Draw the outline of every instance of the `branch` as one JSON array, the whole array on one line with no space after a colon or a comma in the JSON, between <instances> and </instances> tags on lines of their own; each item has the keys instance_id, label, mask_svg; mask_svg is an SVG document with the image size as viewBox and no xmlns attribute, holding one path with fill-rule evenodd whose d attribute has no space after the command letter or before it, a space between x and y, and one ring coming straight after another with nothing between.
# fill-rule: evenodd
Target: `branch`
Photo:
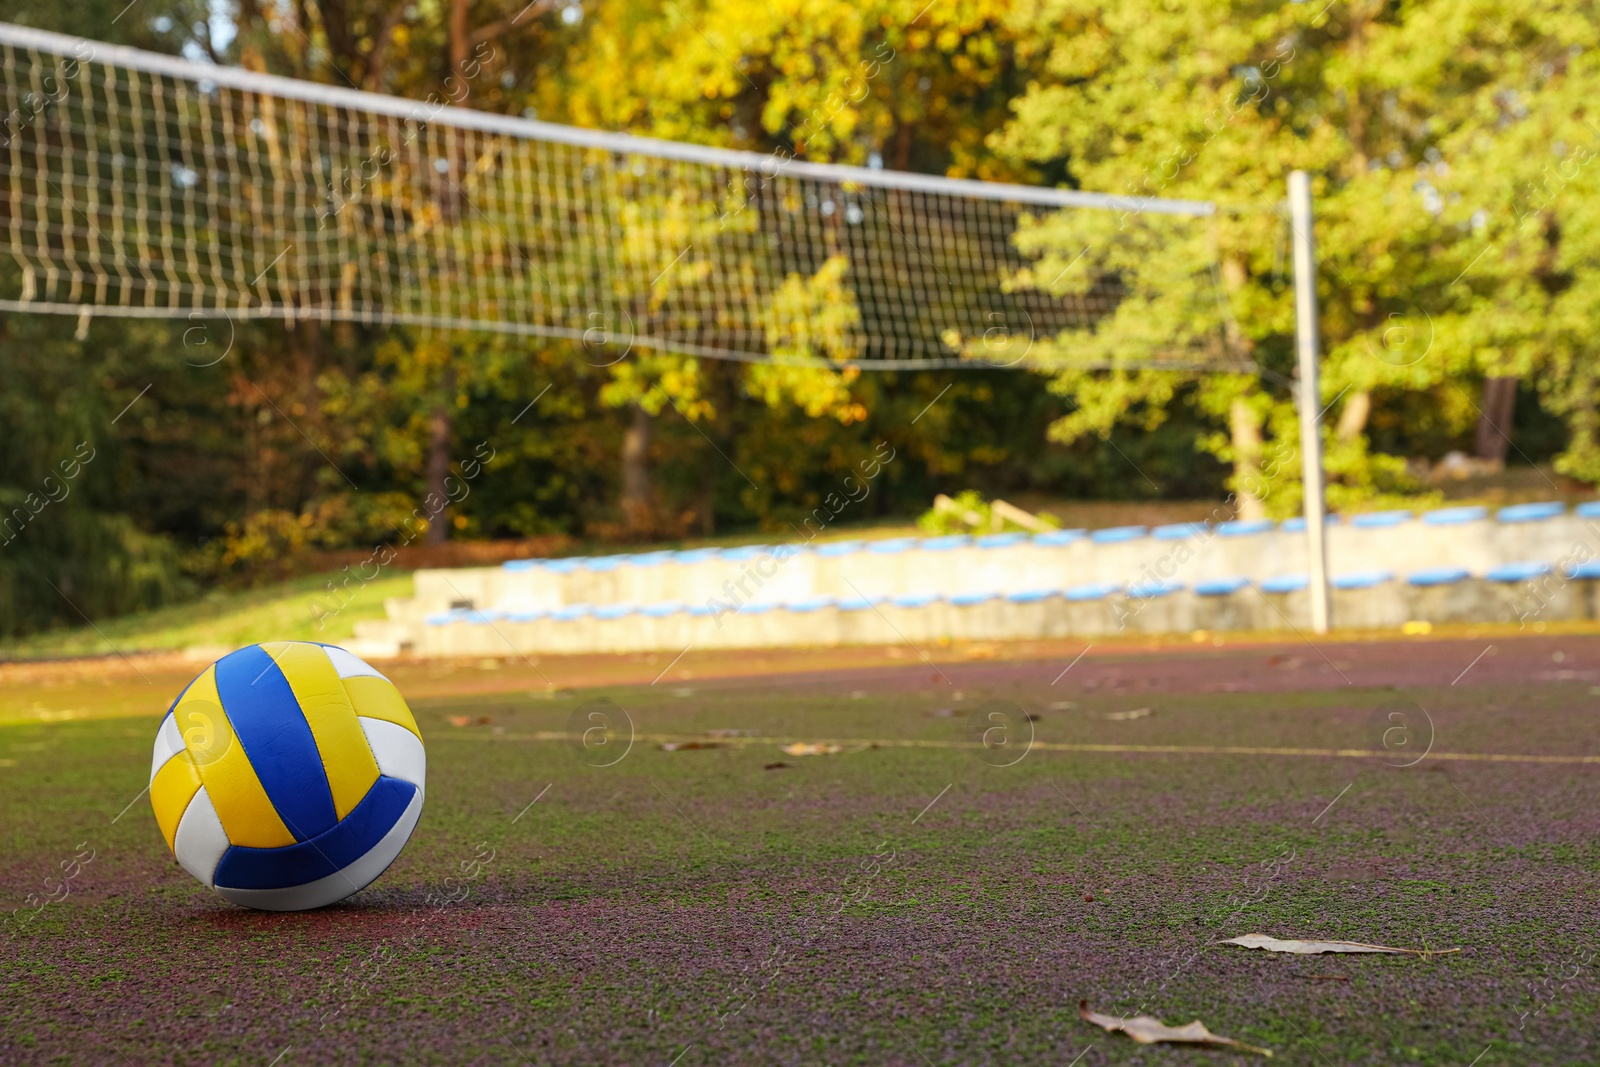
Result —
<instances>
[{"instance_id":1,"label":"branch","mask_svg":"<svg viewBox=\"0 0 1600 1067\"><path fill-rule=\"evenodd\" d=\"M380 86L380 81L387 59L387 53L392 40L393 33L403 18L407 4L403 0L397 0L387 11L374 37L374 44L368 55L363 80L365 88L376 91Z\"/></svg>"},{"instance_id":2,"label":"branch","mask_svg":"<svg viewBox=\"0 0 1600 1067\"><path fill-rule=\"evenodd\" d=\"M475 45L492 39L511 29L537 20L547 14L556 6L557 0L532 0L514 16L493 22L479 28L470 35L469 43Z\"/></svg>"}]
</instances>

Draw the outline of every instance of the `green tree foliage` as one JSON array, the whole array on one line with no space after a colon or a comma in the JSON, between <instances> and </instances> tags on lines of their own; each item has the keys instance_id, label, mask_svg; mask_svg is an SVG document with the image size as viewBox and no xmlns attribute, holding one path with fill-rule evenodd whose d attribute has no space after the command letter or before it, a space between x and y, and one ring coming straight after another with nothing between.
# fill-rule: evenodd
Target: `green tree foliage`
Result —
<instances>
[{"instance_id":1,"label":"green tree foliage","mask_svg":"<svg viewBox=\"0 0 1600 1067\"><path fill-rule=\"evenodd\" d=\"M1067 295L1114 276L1128 294L1096 327L1057 339L1046 350L1060 365L1051 387L1077 406L1050 431L1064 441L1126 421L1147 429L1164 420L1178 381L1195 381L1199 406L1215 427L1196 443L1234 466L1232 487L1246 503L1256 494L1278 515L1299 508L1297 422L1291 405L1293 323L1284 218L1274 207L1293 168L1314 174L1325 363L1321 402L1332 407L1324 435L1334 506L1358 506L1408 486L1401 457L1371 451L1366 430L1374 406L1425 393L1461 435L1478 413L1472 398L1485 374L1529 378L1573 430L1557 467L1588 479L1600 474L1594 431L1592 356L1582 325L1595 308L1576 276L1592 258L1593 171L1596 25L1587 4L1446 0L1289 5L1255 2L1086 3L1040 0L1015 5L1013 19L1038 76L1014 103L1014 118L992 143L1002 155L1079 186L1125 194L1216 200L1226 207L1206 225L1129 211L1117 217L1071 212L1039 220L1022 241L1039 262L1021 281ZM1252 373L1180 373L1136 367L1152 355L1173 353L1216 364L1244 358L1260 368ZM1260 476L1270 454L1282 476Z\"/></svg>"},{"instance_id":2,"label":"green tree foliage","mask_svg":"<svg viewBox=\"0 0 1600 1067\"><path fill-rule=\"evenodd\" d=\"M854 282L842 257L792 277L762 309L774 351L831 359L833 367L747 366L620 347L319 324L92 321L83 340L69 319L0 316L0 503L13 525L0 547L0 631L26 629L147 607L220 581L247 580L285 553L398 541L423 502L481 446L495 457L429 526L463 538L564 534L639 539L734 527L789 531L885 446L895 452L853 515L918 514L937 492L1033 490L1112 498L1215 495L1229 476L1242 504L1285 515L1300 503L1288 230L1278 202L1291 168L1315 175L1325 354L1326 447L1334 506L1355 508L1410 490L1402 457L1461 447L1470 438L1486 376L1524 382L1519 419L1543 410L1561 421L1517 442L1577 477L1600 482L1593 329L1600 306L1599 32L1589 5L1548 0L1340 0L1332 5L1190 0L791 0L609 0L577 6L551 0L237 0L225 6L192 0L17 0L4 16L12 21L427 101L815 160L1216 202L1223 210L1201 221L1129 211L1039 213L1016 239L1030 266L1010 283L1094 303L1105 312L1091 328L1034 342L1046 374L991 370L874 375L849 368ZM634 269L607 275L654 277L685 245L750 249L754 214L736 211L740 189L635 196L615 255ZM508 254L472 203L473 169L450 160L464 201L406 204L414 218L473 230L470 244ZM645 289L608 294L644 314L697 284L693 255ZM644 520L620 503L646 473Z\"/></svg>"}]
</instances>

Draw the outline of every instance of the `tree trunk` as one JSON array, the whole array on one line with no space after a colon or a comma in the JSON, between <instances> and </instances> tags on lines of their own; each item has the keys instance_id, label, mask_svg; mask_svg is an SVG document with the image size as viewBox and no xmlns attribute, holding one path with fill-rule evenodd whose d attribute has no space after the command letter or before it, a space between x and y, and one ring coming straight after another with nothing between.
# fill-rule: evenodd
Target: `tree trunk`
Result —
<instances>
[{"instance_id":1,"label":"tree trunk","mask_svg":"<svg viewBox=\"0 0 1600 1067\"><path fill-rule=\"evenodd\" d=\"M1475 438L1475 454L1480 459L1503 466L1510 444L1518 379L1514 377L1490 377L1485 380L1482 403Z\"/></svg>"},{"instance_id":2,"label":"tree trunk","mask_svg":"<svg viewBox=\"0 0 1600 1067\"><path fill-rule=\"evenodd\" d=\"M622 490L621 505L625 522L629 527L642 528L648 525L650 505L650 481L648 458L651 428L651 416L640 404L634 402L630 405L631 421L624 434L621 453L622 477Z\"/></svg>"},{"instance_id":3,"label":"tree trunk","mask_svg":"<svg viewBox=\"0 0 1600 1067\"><path fill-rule=\"evenodd\" d=\"M1230 426L1234 456L1234 484L1237 518L1243 520L1258 520L1266 517L1264 501L1257 490L1261 483L1260 466L1262 450L1261 424L1257 415L1244 398L1235 398L1230 409Z\"/></svg>"},{"instance_id":4,"label":"tree trunk","mask_svg":"<svg viewBox=\"0 0 1600 1067\"><path fill-rule=\"evenodd\" d=\"M452 0L449 23L448 59L451 73L459 78L464 76L464 69L470 53L470 44L468 32L468 0Z\"/></svg>"},{"instance_id":5,"label":"tree trunk","mask_svg":"<svg viewBox=\"0 0 1600 1067\"><path fill-rule=\"evenodd\" d=\"M450 518L448 508L441 503L437 512L432 511L434 504L448 500L446 482L449 476L450 454L453 431L453 407L456 389L456 373L453 365L446 367L439 396L431 416L429 454L427 466L427 509L429 514L426 543L432 545L442 544L448 539Z\"/></svg>"},{"instance_id":6,"label":"tree trunk","mask_svg":"<svg viewBox=\"0 0 1600 1067\"><path fill-rule=\"evenodd\" d=\"M712 463L708 454L702 465L702 476L696 502L696 522L700 535L708 537L715 534L715 513L716 493L721 471L721 457L716 457L717 464Z\"/></svg>"},{"instance_id":7,"label":"tree trunk","mask_svg":"<svg viewBox=\"0 0 1600 1067\"><path fill-rule=\"evenodd\" d=\"M1336 429L1336 435L1341 440L1352 440L1360 436L1364 431L1370 415L1371 407L1371 397L1368 391L1357 391L1349 394L1342 411Z\"/></svg>"}]
</instances>

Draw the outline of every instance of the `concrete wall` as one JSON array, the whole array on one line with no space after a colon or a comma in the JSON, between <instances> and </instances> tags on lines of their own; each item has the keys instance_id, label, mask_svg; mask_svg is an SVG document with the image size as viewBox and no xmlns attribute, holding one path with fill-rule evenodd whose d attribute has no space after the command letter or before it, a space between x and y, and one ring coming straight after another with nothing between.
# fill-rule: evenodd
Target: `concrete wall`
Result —
<instances>
[{"instance_id":1,"label":"concrete wall","mask_svg":"<svg viewBox=\"0 0 1600 1067\"><path fill-rule=\"evenodd\" d=\"M434 656L491 656L590 652L680 651L686 648L718 649L790 646L819 647L866 644L908 644L925 648L946 640L996 640L1092 637L1118 633L1164 633L1203 630L1307 631L1309 621L1307 593L1267 594L1249 586L1229 595L1201 596L1185 590L1150 600L1136 613L1125 596L1074 602L1058 596L1023 603L995 597L969 606L940 601L914 609L888 604L850 610L831 605L804 611L760 605L720 615L680 613L656 618L635 613L619 618L538 619L524 622L484 617L421 628L414 652ZM1335 591L1333 608L1338 626L1395 629L1407 622L1518 621L1519 588L1474 578L1453 585L1421 589L1396 581L1361 590ZM1591 579L1561 582L1529 622L1600 618L1600 584Z\"/></svg>"}]
</instances>

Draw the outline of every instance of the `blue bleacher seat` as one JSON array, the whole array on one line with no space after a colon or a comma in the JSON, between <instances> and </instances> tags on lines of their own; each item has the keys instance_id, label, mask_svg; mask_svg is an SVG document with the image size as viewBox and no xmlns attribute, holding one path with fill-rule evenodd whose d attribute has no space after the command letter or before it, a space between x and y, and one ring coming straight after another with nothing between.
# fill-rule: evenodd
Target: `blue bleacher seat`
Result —
<instances>
[{"instance_id":1,"label":"blue bleacher seat","mask_svg":"<svg viewBox=\"0 0 1600 1067\"><path fill-rule=\"evenodd\" d=\"M671 601L643 605L639 609L639 613L649 617L664 617L690 610L688 606L680 602Z\"/></svg>"},{"instance_id":2,"label":"blue bleacher seat","mask_svg":"<svg viewBox=\"0 0 1600 1067\"><path fill-rule=\"evenodd\" d=\"M1204 522L1186 522L1157 526L1151 530L1151 536L1159 540L1180 540L1207 533L1209 529Z\"/></svg>"},{"instance_id":3,"label":"blue bleacher seat","mask_svg":"<svg viewBox=\"0 0 1600 1067\"><path fill-rule=\"evenodd\" d=\"M911 537L902 537L870 542L867 550L872 553L885 554L895 554L914 549L918 543L918 539Z\"/></svg>"},{"instance_id":4,"label":"blue bleacher seat","mask_svg":"<svg viewBox=\"0 0 1600 1067\"><path fill-rule=\"evenodd\" d=\"M1230 595L1249 586L1249 580L1240 576L1224 578L1210 579L1195 583L1194 592L1201 596L1219 596Z\"/></svg>"},{"instance_id":5,"label":"blue bleacher seat","mask_svg":"<svg viewBox=\"0 0 1600 1067\"><path fill-rule=\"evenodd\" d=\"M542 610L534 609L507 611L503 616L508 622L519 623L533 622L545 617L548 613Z\"/></svg>"},{"instance_id":6,"label":"blue bleacher seat","mask_svg":"<svg viewBox=\"0 0 1600 1067\"><path fill-rule=\"evenodd\" d=\"M889 602L897 607L910 608L918 608L926 606L940 599L940 595L935 593L915 593L913 594L905 594L889 598Z\"/></svg>"},{"instance_id":7,"label":"blue bleacher seat","mask_svg":"<svg viewBox=\"0 0 1600 1067\"><path fill-rule=\"evenodd\" d=\"M1574 579L1589 580L1600 579L1600 560L1589 560L1572 565L1568 569L1568 577Z\"/></svg>"},{"instance_id":8,"label":"blue bleacher seat","mask_svg":"<svg viewBox=\"0 0 1600 1067\"><path fill-rule=\"evenodd\" d=\"M1304 574L1284 574L1268 578L1258 583L1258 588L1265 593L1274 594L1286 594L1300 591L1306 589L1309 584L1308 576Z\"/></svg>"},{"instance_id":9,"label":"blue bleacher seat","mask_svg":"<svg viewBox=\"0 0 1600 1067\"><path fill-rule=\"evenodd\" d=\"M601 619L613 619L622 618L635 613L638 609L636 605L629 603L619 603L596 607L593 612L594 617Z\"/></svg>"},{"instance_id":10,"label":"blue bleacher seat","mask_svg":"<svg viewBox=\"0 0 1600 1067\"><path fill-rule=\"evenodd\" d=\"M1422 514L1422 522L1431 525L1454 525L1481 520L1487 517L1487 508L1480 506L1460 506L1432 510Z\"/></svg>"},{"instance_id":11,"label":"blue bleacher seat","mask_svg":"<svg viewBox=\"0 0 1600 1067\"><path fill-rule=\"evenodd\" d=\"M1411 520L1413 516L1412 512L1408 510L1390 510L1385 511L1357 514L1351 518L1351 525L1360 528L1384 528L1396 526Z\"/></svg>"},{"instance_id":12,"label":"blue bleacher seat","mask_svg":"<svg viewBox=\"0 0 1600 1067\"><path fill-rule=\"evenodd\" d=\"M552 611L549 616L553 621L570 621L590 616L594 611L594 605L582 603L558 608Z\"/></svg>"},{"instance_id":13,"label":"blue bleacher seat","mask_svg":"<svg viewBox=\"0 0 1600 1067\"><path fill-rule=\"evenodd\" d=\"M1248 536L1268 532L1274 529L1274 523L1268 520L1237 520L1220 523L1217 527L1217 532L1220 536L1231 537Z\"/></svg>"},{"instance_id":14,"label":"blue bleacher seat","mask_svg":"<svg viewBox=\"0 0 1600 1067\"><path fill-rule=\"evenodd\" d=\"M1069 545L1086 539L1087 531L1080 529L1069 529L1065 530L1054 530L1035 535L1032 542L1036 545L1049 547Z\"/></svg>"},{"instance_id":15,"label":"blue bleacher seat","mask_svg":"<svg viewBox=\"0 0 1600 1067\"><path fill-rule=\"evenodd\" d=\"M631 562L634 566L651 566L663 564L674 560L680 554L671 550L662 550L632 555Z\"/></svg>"},{"instance_id":16,"label":"blue bleacher seat","mask_svg":"<svg viewBox=\"0 0 1600 1067\"><path fill-rule=\"evenodd\" d=\"M963 534L955 534L923 539L919 545L920 550L927 551L945 551L965 546L971 542L970 536Z\"/></svg>"},{"instance_id":17,"label":"blue bleacher seat","mask_svg":"<svg viewBox=\"0 0 1600 1067\"><path fill-rule=\"evenodd\" d=\"M1279 525L1279 529L1284 532L1304 532L1306 528L1306 522L1304 516L1297 516L1282 521ZM1324 527L1339 525L1340 518L1337 514L1325 513L1324 518Z\"/></svg>"},{"instance_id":18,"label":"blue bleacher seat","mask_svg":"<svg viewBox=\"0 0 1600 1067\"><path fill-rule=\"evenodd\" d=\"M1448 567L1429 568L1409 574L1407 581L1413 586L1427 587L1453 584L1471 578L1470 572L1466 568L1446 566Z\"/></svg>"},{"instance_id":19,"label":"blue bleacher seat","mask_svg":"<svg viewBox=\"0 0 1600 1067\"><path fill-rule=\"evenodd\" d=\"M725 559L736 561L753 560L772 554L774 550L774 546L762 544L746 545L725 549L722 554Z\"/></svg>"},{"instance_id":20,"label":"blue bleacher seat","mask_svg":"<svg viewBox=\"0 0 1600 1067\"><path fill-rule=\"evenodd\" d=\"M880 602L881 598L876 599L864 597L839 598L836 605L839 611L856 611L867 610L873 607L875 603Z\"/></svg>"},{"instance_id":21,"label":"blue bleacher seat","mask_svg":"<svg viewBox=\"0 0 1600 1067\"><path fill-rule=\"evenodd\" d=\"M808 613L835 605L835 598L826 596L816 596L786 603L784 606L788 611Z\"/></svg>"},{"instance_id":22,"label":"blue bleacher seat","mask_svg":"<svg viewBox=\"0 0 1600 1067\"><path fill-rule=\"evenodd\" d=\"M1496 514L1496 519L1503 523L1519 523L1544 521L1566 513L1566 505L1561 502L1541 502L1509 506L1499 509Z\"/></svg>"},{"instance_id":23,"label":"blue bleacher seat","mask_svg":"<svg viewBox=\"0 0 1600 1067\"><path fill-rule=\"evenodd\" d=\"M947 598L949 603L956 606L972 606L996 598L999 594L995 592L977 592L973 593L964 593L952 595Z\"/></svg>"},{"instance_id":24,"label":"blue bleacher seat","mask_svg":"<svg viewBox=\"0 0 1600 1067\"><path fill-rule=\"evenodd\" d=\"M999 533L982 536L976 539L976 543L979 547L987 549L1009 547L1020 543L1029 538L1029 534L1016 532Z\"/></svg>"},{"instance_id":25,"label":"blue bleacher seat","mask_svg":"<svg viewBox=\"0 0 1600 1067\"><path fill-rule=\"evenodd\" d=\"M1551 568L1547 563L1532 561L1522 561L1504 564L1494 568L1485 574L1485 578L1490 581L1508 583L1527 581L1548 574Z\"/></svg>"},{"instance_id":26,"label":"blue bleacher seat","mask_svg":"<svg viewBox=\"0 0 1600 1067\"><path fill-rule=\"evenodd\" d=\"M545 569L558 574L568 574L584 568L589 561L588 557L579 556L548 560L544 565Z\"/></svg>"},{"instance_id":27,"label":"blue bleacher seat","mask_svg":"<svg viewBox=\"0 0 1600 1067\"><path fill-rule=\"evenodd\" d=\"M1378 570L1369 570L1348 573L1333 577L1330 581L1330 585L1335 589L1350 590L1371 588L1393 580L1394 576L1393 572Z\"/></svg>"},{"instance_id":28,"label":"blue bleacher seat","mask_svg":"<svg viewBox=\"0 0 1600 1067\"><path fill-rule=\"evenodd\" d=\"M1007 600L1014 603L1028 603L1040 601L1059 595L1059 590L1027 590L1007 594Z\"/></svg>"},{"instance_id":29,"label":"blue bleacher seat","mask_svg":"<svg viewBox=\"0 0 1600 1067\"><path fill-rule=\"evenodd\" d=\"M1070 601L1088 601L1099 600L1121 592L1123 586L1119 583L1095 583L1070 587L1064 591L1063 596Z\"/></svg>"},{"instance_id":30,"label":"blue bleacher seat","mask_svg":"<svg viewBox=\"0 0 1600 1067\"><path fill-rule=\"evenodd\" d=\"M675 553L675 562L682 564L694 564L717 558L722 555L722 549L713 547L679 551Z\"/></svg>"},{"instance_id":31,"label":"blue bleacher seat","mask_svg":"<svg viewBox=\"0 0 1600 1067\"><path fill-rule=\"evenodd\" d=\"M1170 595L1184 589L1183 583L1172 581L1158 581L1132 583L1128 588L1127 595L1136 599L1148 599Z\"/></svg>"},{"instance_id":32,"label":"blue bleacher seat","mask_svg":"<svg viewBox=\"0 0 1600 1067\"><path fill-rule=\"evenodd\" d=\"M837 557L852 554L862 550L865 543L859 540L847 540L822 544L815 547L816 554L823 557Z\"/></svg>"},{"instance_id":33,"label":"blue bleacher seat","mask_svg":"<svg viewBox=\"0 0 1600 1067\"><path fill-rule=\"evenodd\" d=\"M1145 537L1147 533L1146 527L1139 525L1134 525L1093 530L1090 535L1092 541L1099 543L1120 543L1139 539Z\"/></svg>"},{"instance_id":34,"label":"blue bleacher seat","mask_svg":"<svg viewBox=\"0 0 1600 1067\"><path fill-rule=\"evenodd\" d=\"M1575 514L1584 518L1600 518L1600 500L1595 501L1587 501L1579 503L1575 509Z\"/></svg>"}]
</instances>

